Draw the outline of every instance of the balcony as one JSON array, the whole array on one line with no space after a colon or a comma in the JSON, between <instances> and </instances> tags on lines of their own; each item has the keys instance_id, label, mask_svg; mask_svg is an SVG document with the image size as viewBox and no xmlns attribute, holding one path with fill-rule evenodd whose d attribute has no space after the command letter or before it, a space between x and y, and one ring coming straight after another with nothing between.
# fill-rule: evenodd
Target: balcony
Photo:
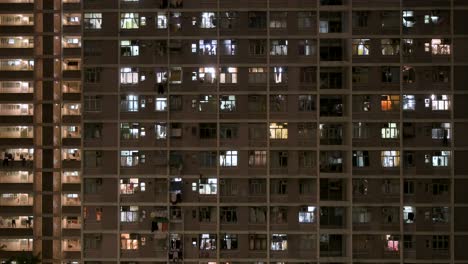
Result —
<instances>
[{"instance_id":1,"label":"balcony","mask_svg":"<svg viewBox=\"0 0 468 264\"><path fill-rule=\"evenodd\" d=\"M33 93L34 89L33 84L32 82L22 81L1 81L0 84L0 93L4 94L7 93Z\"/></svg>"},{"instance_id":2,"label":"balcony","mask_svg":"<svg viewBox=\"0 0 468 264\"><path fill-rule=\"evenodd\" d=\"M0 15L0 26L33 26L34 24L34 15L32 14L2 14L4 15Z\"/></svg>"},{"instance_id":3,"label":"balcony","mask_svg":"<svg viewBox=\"0 0 468 264\"><path fill-rule=\"evenodd\" d=\"M63 171L62 174L62 183L65 184L71 184L80 183L81 181L81 174L79 171L75 171L71 170L73 171Z\"/></svg>"},{"instance_id":4,"label":"balcony","mask_svg":"<svg viewBox=\"0 0 468 264\"><path fill-rule=\"evenodd\" d=\"M62 258L69 259L80 259L81 243L80 239L65 239L63 240L62 241L62 250L63 250L62 254Z\"/></svg>"},{"instance_id":5,"label":"balcony","mask_svg":"<svg viewBox=\"0 0 468 264\"><path fill-rule=\"evenodd\" d=\"M62 228L65 229L80 229L82 226L81 221L81 217L69 216L62 218Z\"/></svg>"},{"instance_id":6,"label":"balcony","mask_svg":"<svg viewBox=\"0 0 468 264\"><path fill-rule=\"evenodd\" d=\"M79 194L77 193L68 193L62 195L62 205L65 206L80 206L81 204L81 199Z\"/></svg>"},{"instance_id":7,"label":"balcony","mask_svg":"<svg viewBox=\"0 0 468 264\"><path fill-rule=\"evenodd\" d=\"M15 239L8 239L4 238L6 239L0 239L0 247L2 247L2 252L1 250L0 256L3 258L7 258L11 257L16 256L21 252L30 251L32 251L33 247L33 239L31 238Z\"/></svg>"},{"instance_id":8,"label":"balcony","mask_svg":"<svg viewBox=\"0 0 468 264\"><path fill-rule=\"evenodd\" d=\"M33 199L32 194L24 193L2 193L0 197L0 206L32 206L33 204Z\"/></svg>"},{"instance_id":9,"label":"balcony","mask_svg":"<svg viewBox=\"0 0 468 264\"><path fill-rule=\"evenodd\" d=\"M15 140L15 144L19 146L26 146L33 145L32 139L33 135L33 127L29 126L0 126L0 144L7 145L11 144L13 139Z\"/></svg>"},{"instance_id":10,"label":"balcony","mask_svg":"<svg viewBox=\"0 0 468 264\"><path fill-rule=\"evenodd\" d=\"M5 167L14 167L12 168L23 167L21 168L31 167L34 155L34 151L33 149L23 148L18 148L12 149L9 148L5 149L0 149L0 157L4 157L3 158L2 166Z\"/></svg>"},{"instance_id":11,"label":"balcony","mask_svg":"<svg viewBox=\"0 0 468 264\"><path fill-rule=\"evenodd\" d=\"M32 183L33 181L33 176L31 172L25 171L0 171L0 183Z\"/></svg>"},{"instance_id":12,"label":"balcony","mask_svg":"<svg viewBox=\"0 0 468 264\"><path fill-rule=\"evenodd\" d=\"M18 57L24 58L25 57L33 57L33 51L34 43L32 38L28 37L0 37L0 56L5 57L13 58Z\"/></svg>"},{"instance_id":13,"label":"balcony","mask_svg":"<svg viewBox=\"0 0 468 264\"><path fill-rule=\"evenodd\" d=\"M0 71L30 71L34 70L34 60L16 59L0 59Z\"/></svg>"}]
</instances>

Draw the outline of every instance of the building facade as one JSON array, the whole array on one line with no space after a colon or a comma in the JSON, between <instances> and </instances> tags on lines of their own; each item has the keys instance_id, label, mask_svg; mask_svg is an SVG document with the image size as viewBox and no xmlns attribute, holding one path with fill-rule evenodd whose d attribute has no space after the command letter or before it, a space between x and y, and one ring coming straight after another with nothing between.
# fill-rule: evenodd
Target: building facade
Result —
<instances>
[{"instance_id":1,"label":"building facade","mask_svg":"<svg viewBox=\"0 0 468 264\"><path fill-rule=\"evenodd\" d=\"M40 254L43 263L77 264L144 263L276 263L468 263L468 194L468 137L464 137L468 127L468 0L48 0L0 0L0 211L0 260L27 253Z\"/></svg>"}]
</instances>

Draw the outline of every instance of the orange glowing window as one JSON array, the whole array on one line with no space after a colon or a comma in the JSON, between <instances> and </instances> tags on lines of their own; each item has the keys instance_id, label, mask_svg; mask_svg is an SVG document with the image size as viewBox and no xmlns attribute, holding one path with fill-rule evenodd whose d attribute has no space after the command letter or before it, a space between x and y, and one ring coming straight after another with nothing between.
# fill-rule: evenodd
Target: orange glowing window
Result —
<instances>
[{"instance_id":1,"label":"orange glowing window","mask_svg":"<svg viewBox=\"0 0 468 264\"><path fill-rule=\"evenodd\" d=\"M400 96L398 95L382 95L381 100L381 110L384 111L398 110L400 103Z\"/></svg>"}]
</instances>

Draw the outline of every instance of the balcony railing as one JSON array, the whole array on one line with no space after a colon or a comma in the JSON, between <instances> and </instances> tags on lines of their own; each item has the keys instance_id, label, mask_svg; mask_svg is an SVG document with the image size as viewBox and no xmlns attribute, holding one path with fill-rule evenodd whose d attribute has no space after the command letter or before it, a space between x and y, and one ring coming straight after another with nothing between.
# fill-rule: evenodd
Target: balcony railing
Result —
<instances>
[{"instance_id":1,"label":"balcony railing","mask_svg":"<svg viewBox=\"0 0 468 264\"><path fill-rule=\"evenodd\" d=\"M33 204L33 197L26 193L4 193L0 195L0 206L32 206Z\"/></svg>"},{"instance_id":2,"label":"balcony railing","mask_svg":"<svg viewBox=\"0 0 468 264\"><path fill-rule=\"evenodd\" d=\"M20 115L22 116L33 115L33 105L31 104L0 104L0 115L16 116Z\"/></svg>"},{"instance_id":3,"label":"balcony railing","mask_svg":"<svg viewBox=\"0 0 468 264\"><path fill-rule=\"evenodd\" d=\"M32 216L13 216L9 217L3 216L4 217L0 217L0 228L32 228L33 220L32 221Z\"/></svg>"},{"instance_id":4,"label":"balcony railing","mask_svg":"<svg viewBox=\"0 0 468 264\"><path fill-rule=\"evenodd\" d=\"M0 82L0 93L33 93L33 83L31 82L17 81L2 81L4 82Z\"/></svg>"},{"instance_id":5,"label":"balcony railing","mask_svg":"<svg viewBox=\"0 0 468 264\"><path fill-rule=\"evenodd\" d=\"M62 108L62 115L81 115L81 104L64 104Z\"/></svg>"},{"instance_id":6,"label":"balcony railing","mask_svg":"<svg viewBox=\"0 0 468 264\"><path fill-rule=\"evenodd\" d=\"M33 239L0 239L0 247L2 247L2 251L32 251L33 243Z\"/></svg>"},{"instance_id":7,"label":"balcony railing","mask_svg":"<svg viewBox=\"0 0 468 264\"><path fill-rule=\"evenodd\" d=\"M66 239L62 241L62 247L63 251L70 251L74 252L82 250L81 249L81 244L80 240L76 239Z\"/></svg>"},{"instance_id":8,"label":"balcony railing","mask_svg":"<svg viewBox=\"0 0 468 264\"><path fill-rule=\"evenodd\" d=\"M0 174L0 183L32 183L33 181L33 174L27 171L1 171Z\"/></svg>"},{"instance_id":9,"label":"balcony railing","mask_svg":"<svg viewBox=\"0 0 468 264\"><path fill-rule=\"evenodd\" d=\"M78 81L71 81L69 82L64 82L62 88L62 92L65 93L80 93L81 91L81 83Z\"/></svg>"},{"instance_id":10,"label":"balcony railing","mask_svg":"<svg viewBox=\"0 0 468 264\"><path fill-rule=\"evenodd\" d=\"M33 48L34 46L34 41L32 37L25 37L19 36L21 37L0 37L0 48Z\"/></svg>"},{"instance_id":11,"label":"balcony railing","mask_svg":"<svg viewBox=\"0 0 468 264\"><path fill-rule=\"evenodd\" d=\"M34 60L14 59L1 59L0 62L0 71L30 71L34 70Z\"/></svg>"},{"instance_id":12,"label":"balcony railing","mask_svg":"<svg viewBox=\"0 0 468 264\"><path fill-rule=\"evenodd\" d=\"M34 25L34 18L33 14L6 14L4 15L0 15L0 26L30 26Z\"/></svg>"},{"instance_id":13,"label":"balcony railing","mask_svg":"<svg viewBox=\"0 0 468 264\"><path fill-rule=\"evenodd\" d=\"M33 127L29 126L0 126L0 138L32 138L33 136Z\"/></svg>"}]
</instances>

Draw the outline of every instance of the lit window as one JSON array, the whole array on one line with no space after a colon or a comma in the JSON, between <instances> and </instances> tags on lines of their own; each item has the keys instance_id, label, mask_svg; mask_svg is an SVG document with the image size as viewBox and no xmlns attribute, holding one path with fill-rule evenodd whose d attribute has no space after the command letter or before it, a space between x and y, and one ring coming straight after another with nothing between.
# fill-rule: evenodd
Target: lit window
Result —
<instances>
[{"instance_id":1,"label":"lit window","mask_svg":"<svg viewBox=\"0 0 468 264\"><path fill-rule=\"evenodd\" d=\"M315 213L316 207L312 206L303 206L305 207L301 207L299 212L298 217L299 223L314 223L315 221Z\"/></svg>"},{"instance_id":2,"label":"lit window","mask_svg":"<svg viewBox=\"0 0 468 264\"><path fill-rule=\"evenodd\" d=\"M320 33L328 33L329 31L329 22L327 21L320 21L319 24L320 25L319 30Z\"/></svg>"},{"instance_id":3,"label":"lit window","mask_svg":"<svg viewBox=\"0 0 468 264\"><path fill-rule=\"evenodd\" d=\"M369 166L370 162L369 156L369 152L367 151L353 151L353 158L352 156L353 167L361 168Z\"/></svg>"},{"instance_id":4,"label":"lit window","mask_svg":"<svg viewBox=\"0 0 468 264\"><path fill-rule=\"evenodd\" d=\"M168 21L167 16L165 13L159 12L157 16L156 23L157 30L158 29L166 29Z\"/></svg>"},{"instance_id":5,"label":"lit window","mask_svg":"<svg viewBox=\"0 0 468 264\"><path fill-rule=\"evenodd\" d=\"M431 11L431 14L429 15L425 15L424 18L424 23L427 24L438 24L440 21L439 11Z\"/></svg>"},{"instance_id":6,"label":"lit window","mask_svg":"<svg viewBox=\"0 0 468 264\"><path fill-rule=\"evenodd\" d=\"M234 112L236 109L236 96L234 95L221 95L220 98L220 110L223 112Z\"/></svg>"},{"instance_id":7,"label":"lit window","mask_svg":"<svg viewBox=\"0 0 468 264\"><path fill-rule=\"evenodd\" d=\"M167 109L167 98L165 98L157 97L159 98L155 98L155 110L158 111L166 111Z\"/></svg>"},{"instance_id":8,"label":"lit window","mask_svg":"<svg viewBox=\"0 0 468 264\"><path fill-rule=\"evenodd\" d=\"M352 52L354 56L366 56L370 54L370 39L353 39L353 48Z\"/></svg>"},{"instance_id":9,"label":"lit window","mask_svg":"<svg viewBox=\"0 0 468 264\"><path fill-rule=\"evenodd\" d=\"M397 123L386 123L388 124L384 124L384 126L381 130L381 138L384 139L397 139L399 135L399 131L398 128Z\"/></svg>"},{"instance_id":10,"label":"lit window","mask_svg":"<svg viewBox=\"0 0 468 264\"><path fill-rule=\"evenodd\" d=\"M381 98L381 110L383 111L387 111L398 110L400 105L400 96L398 95L382 95Z\"/></svg>"},{"instance_id":11,"label":"lit window","mask_svg":"<svg viewBox=\"0 0 468 264\"><path fill-rule=\"evenodd\" d=\"M273 79L273 83L276 84L287 83L287 68L285 67L273 67L273 76L272 74Z\"/></svg>"},{"instance_id":12,"label":"lit window","mask_svg":"<svg viewBox=\"0 0 468 264\"><path fill-rule=\"evenodd\" d=\"M222 67L220 70L220 83L225 84L233 84L237 83L237 68L235 67Z\"/></svg>"},{"instance_id":13,"label":"lit window","mask_svg":"<svg viewBox=\"0 0 468 264\"><path fill-rule=\"evenodd\" d=\"M205 12L201 13L201 19L200 28L210 29L211 28L215 28L216 26L216 17L214 12ZM196 20L195 23L196 25Z\"/></svg>"},{"instance_id":14,"label":"lit window","mask_svg":"<svg viewBox=\"0 0 468 264\"><path fill-rule=\"evenodd\" d=\"M445 167L449 166L449 163L450 151L437 151L439 152L435 152L431 160L431 155L425 155L425 162L427 163L431 163L433 167Z\"/></svg>"},{"instance_id":15,"label":"lit window","mask_svg":"<svg viewBox=\"0 0 468 264\"><path fill-rule=\"evenodd\" d=\"M415 23L414 11L403 11L403 26L409 28L413 27Z\"/></svg>"},{"instance_id":16,"label":"lit window","mask_svg":"<svg viewBox=\"0 0 468 264\"><path fill-rule=\"evenodd\" d=\"M416 100L414 95L403 95L403 110L415 110L416 108Z\"/></svg>"},{"instance_id":17,"label":"lit window","mask_svg":"<svg viewBox=\"0 0 468 264\"><path fill-rule=\"evenodd\" d=\"M139 179L137 178L128 178L126 179L120 179L120 193L123 194L133 194L138 190L139 186Z\"/></svg>"},{"instance_id":18,"label":"lit window","mask_svg":"<svg viewBox=\"0 0 468 264\"><path fill-rule=\"evenodd\" d=\"M432 39L430 43L425 43L425 52L431 52L433 56L434 55L450 55L451 53L451 49L450 40L448 39Z\"/></svg>"},{"instance_id":19,"label":"lit window","mask_svg":"<svg viewBox=\"0 0 468 264\"><path fill-rule=\"evenodd\" d=\"M138 139L140 135L139 130L140 132L140 124L138 123L123 123L122 122L120 132L121 130L121 139L127 140L131 140Z\"/></svg>"},{"instance_id":20,"label":"lit window","mask_svg":"<svg viewBox=\"0 0 468 264\"><path fill-rule=\"evenodd\" d=\"M121 29L138 29L139 27L139 13L122 13L120 23L121 21Z\"/></svg>"},{"instance_id":21,"label":"lit window","mask_svg":"<svg viewBox=\"0 0 468 264\"><path fill-rule=\"evenodd\" d=\"M400 40L398 39L382 39L381 42L381 47L382 55L398 55L400 51Z\"/></svg>"},{"instance_id":22,"label":"lit window","mask_svg":"<svg viewBox=\"0 0 468 264\"><path fill-rule=\"evenodd\" d=\"M288 245L287 236L286 234L274 234L272 235L271 246L271 250L276 251L284 251L288 249Z\"/></svg>"},{"instance_id":23,"label":"lit window","mask_svg":"<svg viewBox=\"0 0 468 264\"><path fill-rule=\"evenodd\" d=\"M139 54L139 46L137 41L123 40L121 42L120 48L121 46L121 55L124 56L138 56Z\"/></svg>"},{"instance_id":24,"label":"lit window","mask_svg":"<svg viewBox=\"0 0 468 264\"><path fill-rule=\"evenodd\" d=\"M398 151L381 151L381 161L382 167L383 167L387 168L398 167L400 163L400 152Z\"/></svg>"},{"instance_id":25,"label":"lit window","mask_svg":"<svg viewBox=\"0 0 468 264\"><path fill-rule=\"evenodd\" d=\"M432 133L432 139L442 139L446 140L450 139L450 123L443 123L439 124L435 124L433 125L431 135Z\"/></svg>"},{"instance_id":26,"label":"lit window","mask_svg":"<svg viewBox=\"0 0 468 264\"><path fill-rule=\"evenodd\" d=\"M198 71L199 72L193 72L192 75L192 80L195 81L197 80L201 82L202 83L215 83L216 81L216 71L214 67L200 67Z\"/></svg>"},{"instance_id":27,"label":"lit window","mask_svg":"<svg viewBox=\"0 0 468 264\"><path fill-rule=\"evenodd\" d=\"M139 97L136 95L127 95L126 98L125 96L121 102L121 110L124 111L133 112L137 112L139 109Z\"/></svg>"},{"instance_id":28,"label":"lit window","mask_svg":"<svg viewBox=\"0 0 468 264\"><path fill-rule=\"evenodd\" d=\"M217 45L217 40L199 40L198 42L198 46L197 48L197 43L193 43L191 47L191 49L192 53L196 53L202 55L216 55Z\"/></svg>"},{"instance_id":29,"label":"lit window","mask_svg":"<svg viewBox=\"0 0 468 264\"><path fill-rule=\"evenodd\" d=\"M236 40L224 39L226 40L221 40L221 55L236 55L237 46L237 42Z\"/></svg>"},{"instance_id":30,"label":"lit window","mask_svg":"<svg viewBox=\"0 0 468 264\"><path fill-rule=\"evenodd\" d=\"M102 13L85 13L84 16L84 25L85 29L101 29L102 27Z\"/></svg>"},{"instance_id":31,"label":"lit window","mask_svg":"<svg viewBox=\"0 0 468 264\"><path fill-rule=\"evenodd\" d=\"M139 150L129 150L127 151L121 151L120 158L120 165L123 167L130 167L137 166L141 163L144 163L144 160L140 160ZM140 155L143 156L145 155Z\"/></svg>"},{"instance_id":32,"label":"lit window","mask_svg":"<svg viewBox=\"0 0 468 264\"><path fill-rule=\"evenodd\" d=\"M408 224L413 223L414 223L416 214L416 208L413 206L404 206L403 209L403 219L404 223Z\"/></svg>"},{"instance_id":33,"label":"lit window","mask_svg":"<svg viewBox=\"0 0 468 264\"><path fill-rule=\"evenodd\" d=\"M425 107L431 107L431 110L436 111L442 111L449 110L450 106L450 102L449 97L448 95L431 95L430 99L431 103L429 106L429 99L425 99Z\"/></svg>"},{"instance_id":34,"label":"lit window","mask_svg":"<svg viewBox=\"0 0 468 264\"><path fill-rule=\"evenodd\" d=\"M270 12L270 28L276 28L278 29L287 27L287 12L279 11L281 12Z\"/></svg>"},{"instance_id":35,"label":"lit window","mask_svg":"<svg viewBox=\"0 0 468 264\"><path fill-rule=\"evenodd\" d=\"M200 234L200 250L216 250L217 243L216 240L216 235L210 234Z\"/></svg>"},{"instance_id":36,"label":"lit window","mask_svg":"<svg viewBox=\"0 0 468 264\"><path fill-rule=\"evenodd\" d=\"M120 80L121 84L137 84L139 80L138 79L139 77L137 68L121 68L120 75Z\"/></svg>"},{"instance_id":37,"label":"lit window","mask_svg":"<svg viewBox=\"0 0 468 264\"><path fill-rule=\"evenodd\" d=\"M270 55L273 55L284 56L288 55L288 40L271 40Z\"/></svg>"},{"instance_id":38,"label":"lit window","mask_svg":"<svg viewBox=\"0 0 468 264\"><path fill-rule=\"evenodd\" d=\"M211 178L207 179L200 179L198 182L198 184L195 182L192 183L192 190L197 192L200 194L209 195L213 195L217 194L217 179L215 178Z\"/></svg>"},{"instance_id":39,"label":"lit window","mask_svg":"<svg viewBox=\"0 0 468 264\"><path fill-rule=\"evenodd\" d=\"M298 43L298 54L302 56L311 56L315 55L316 51L316 42L313 40L299 40Z\"/></svg>"},{"instance_id":40,"label":"lit window","mask_svg":"<svg viewBox=\"0 0 468 264\"><path fill-rule=\"evenodd\" d=\"M398 236L386 235L386 242L385 251L388 251L395 252L399 251L399 238Z\"/></svg>"},{"instance_id":41,"label":"lit window","mask_svg":"<svg viewBox=\"0 0 468 264\"><path fill-rule=\"evenodd\" d=\"M159 123L155 125L155 131L156 139L166 139L167 135L167 124L163 123Z\"/></svg>"},{"instance_id":42,"label":"lit window","mask_svg":"<svg viewBox=\"0 0 468 264\"><path fill-rule=\"evenodd\" d=\"M238 164L238 151L222 151L221 150L219 159L221 168L222 167L236 167Z\"/></svg>"},{"instance_id":43,"label":"lit window","mask_svg":"<svg viewBox=\"0 0 468 264\"><path fill-rule=\"evenodd\" d=\"M288 124L286 123L270 123L270 139L288 139Z\"/></svg>"},{"instance_id":44,"label":"lit window","mask_svg":"<svg viewBox=\"0 0 468 264\"><path fill-rule=\"evenodd\" d=\"M138 242L138 235L136 234L121 234L121 249L124 250L138 250L139 247Z\"/></svg>"}]
</instances>

